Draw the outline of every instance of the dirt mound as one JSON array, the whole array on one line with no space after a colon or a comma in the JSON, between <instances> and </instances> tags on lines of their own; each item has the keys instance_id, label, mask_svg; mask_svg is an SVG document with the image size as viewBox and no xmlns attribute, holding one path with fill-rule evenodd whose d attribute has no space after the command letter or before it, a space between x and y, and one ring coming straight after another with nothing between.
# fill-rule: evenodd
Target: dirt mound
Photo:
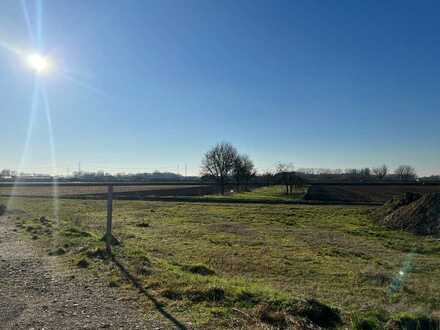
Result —
<instances>
[{"instance_id":1,"label":"dirt mound","mask_svg":"<svg viewBox=\"0 0 440 330\"><path fill-rule=\"evenodd\" d=\"M420 235L432 235L440 233L440 193L431 193L425 195L406 205L399 207L380 221L381 224L390 228L404 230Z\"/></svg>"},{"instance_id":2,"label":"dirt mound","mask_svg":"<svg viewBox=\"0 0 440 330\"><path fill-rule=\"evenodd\" d=\"M394 197L388 201L381 207L376 211L376 215L379 220L383 219L398 209L402 207L410 204L417 200L423 196L421 193L410 192L406 192L404 193Z\"/></svg>"}]
</instances>

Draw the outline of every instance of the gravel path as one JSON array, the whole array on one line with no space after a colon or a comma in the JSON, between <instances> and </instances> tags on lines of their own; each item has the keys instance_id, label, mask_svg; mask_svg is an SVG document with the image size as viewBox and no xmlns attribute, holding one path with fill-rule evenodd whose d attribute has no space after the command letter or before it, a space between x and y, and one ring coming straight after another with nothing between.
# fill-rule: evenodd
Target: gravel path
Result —
<instances>
[{"instance_id":1,"label":"gravel path","mask_svg":"<svg viewBox=\"0 0 440 330\"><path fill-rule=\"evenodd\" d=\"M144 320L136 305L132 302L122 301L118 295L117 288L110 288L102 283L98 278L91 278L86 282L76 280L69 274L63 274L55 269L56 257L48 257L39 252L30 243L19 239L18 235L14 230L14 225L11 220L6 217L0 217L0 329L111 329L159 329L163 327Z\"/></svg>"}]
</instances>

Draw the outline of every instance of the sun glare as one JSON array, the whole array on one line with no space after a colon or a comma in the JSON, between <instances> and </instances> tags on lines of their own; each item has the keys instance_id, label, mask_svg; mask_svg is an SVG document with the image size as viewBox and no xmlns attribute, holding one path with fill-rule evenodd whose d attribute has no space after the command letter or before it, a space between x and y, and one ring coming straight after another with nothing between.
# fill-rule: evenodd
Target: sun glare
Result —
<instances>
[{"instance_id":1,"label":"sun glare","mask_svg":"<svg viewBox=\"0 0 440 330\"><path fill-rule=\"evenodd\" d=\"M47 71L49 67L49 63L48 59L41 55L36 53L28 56L28 63L31 68L38 73L42 73Z\"/></svg>"}]
</instances>

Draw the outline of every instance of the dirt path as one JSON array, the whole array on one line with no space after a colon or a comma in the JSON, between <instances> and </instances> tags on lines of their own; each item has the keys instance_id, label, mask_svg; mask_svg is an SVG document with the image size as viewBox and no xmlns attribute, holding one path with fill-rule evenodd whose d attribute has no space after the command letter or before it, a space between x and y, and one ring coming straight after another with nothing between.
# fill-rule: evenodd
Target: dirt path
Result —
<instances>
[{"instance_id":1,"label":"dirt path","mask_svg":"<svg viewBox=\"0 0 440 330\"><path fill-rule=\"evenodd\" d=\"M6 217L0 217L0 329L97 329L101 328L110 329L162 329L159 325L144 320L133 302L121 301L116 288L110 288L102 283L98 278L91 277L87 282L75 280L70 274L63 274L55 270L55 257L48 257L39 252L28 242L19 239L18 235L14 230L14 224Z\"/></svg>"}]
</instances>

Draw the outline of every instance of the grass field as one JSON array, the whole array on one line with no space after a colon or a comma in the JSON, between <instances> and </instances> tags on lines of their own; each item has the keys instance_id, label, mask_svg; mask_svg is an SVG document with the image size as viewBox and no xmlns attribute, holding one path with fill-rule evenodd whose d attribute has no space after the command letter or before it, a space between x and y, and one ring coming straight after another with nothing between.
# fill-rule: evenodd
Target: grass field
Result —
<instances>
[{"instance_id":1,"label":"grass field","mask_svg":"<svg viewBox=\"0 0 440 330\"><path fill-rule=\"evenodd\" d=\"M284 186L275 185L273 186L268 186L251 189L250 191L236 192L228 193L224 196L217 194L206 195L205 197L216 199L227 199L240 201L241 200L269 201L292 201L302 199L308 188L297 189L292 195L286 195Z\"/></svg>"},{"instance_id":2,"label":"grass field","mask_svg":"<svg viewBox=\"0 0 440 330\"><path fill-rule=\"evenodd\" d=\"M154 202L116 201L114 207L114 233L123 243L114 249L115 258L134 277L142 293L135 295L147 312L163 309L181 323L198 328L266 328L270 325L288 326L293 318L301 319L305 314L294 314L297 299L314 299L341 310L342 322L338 327L352 328L361 323L382 324L388 319L400 317L402 313L409 314L438 315L440 308L440 241L431 237L417 237L410 234L384 229L373 224L368 216L372 209L364 207L288 205L164 203ZM129 294L133 285L113 262L100 259L105 219L105 202L92 200L59 200L60 222L53 221L53 200L16 198L11 206L27 213L16 213L18 226L26 237L34 239L60 258L67 268L76 268L79 263L113 286L120 286L122 295ZM49 221L39 221L41 216L47 217Z\"/></svg>"}]
</instances>

